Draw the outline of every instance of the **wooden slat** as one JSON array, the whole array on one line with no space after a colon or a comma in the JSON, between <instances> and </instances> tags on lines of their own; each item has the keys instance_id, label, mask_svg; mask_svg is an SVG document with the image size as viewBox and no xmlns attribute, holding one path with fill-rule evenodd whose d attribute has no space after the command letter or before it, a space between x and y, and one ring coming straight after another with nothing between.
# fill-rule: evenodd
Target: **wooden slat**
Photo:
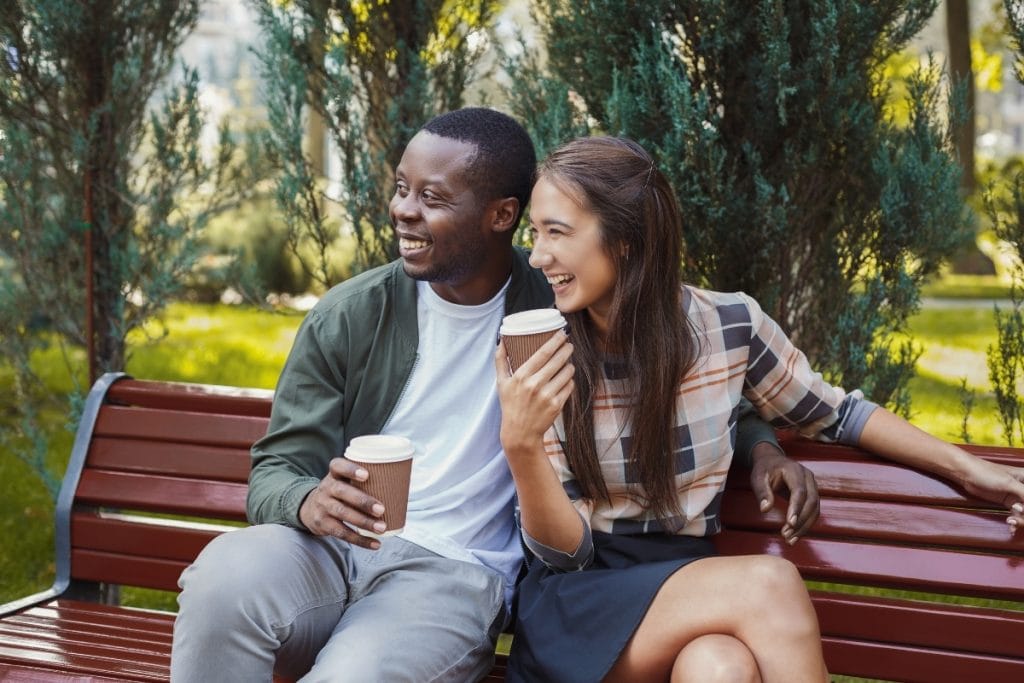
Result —
<instances>
[{"instance_id":1,"label":"wooden slat","mask_svg":"<svg viewBox=\"0 0 1024 683\"><path fill-rule=\"evenodd\" d=\"M212 530L196 528L187 524L172 524L167 521L138 517L114 517L100 516L93 513L77 512L72 515L72 547L79 549L85 549L124 554L143 555L149 557L181 561L190 563L207 544L221 532Z\"/></svg>"},{"instance_id":2,"label":"wooden slat","mask_svg":"<svg viewBox=\"0 0 1024 683\"><path fill-rule=\"evenodd\" d=\"M1018 556L1024 564L1024 534L1015 534L1006 522L1006 513L846 499L822 498L820 502L820 516L810 532L813 536L853 539L918 546L929 545L989 550L1001 554ZM777 506L766 514L760 512L755 497L748 491L727 490L723 499L722 518L725 528L776 533L782 528L786 502L783 498L777 501Z\"/></svg>"},{"instance_id":3,"label":"wooden slat","mask_svg":"<svg viewBox=\"0 0 1024 683\"><path fill-rule=\"evenodd\" d=\"M126 438L95 437L90 446L88 465L95 468L134 472L239 482L247 483L251 463L249 448L228 448L204 445L187 444Z\"/></svg>"},{"instance_id":4,"label":"wooden slat","mask_svg":"<svg viewBox=\"0 0 1024 683\"><path fill-rule=\"evenodd\" d=\"M169 647L173 617L165 619L166 623L122 617L97 611L78 610L71 614L44 610L36 608L11 615L0 621L0 632L25 634L32 633L44 639L54 636L73 638L85 637L104 642L117 642L125 639L149 644L158 650L164 646Z\"/></svg>"},{"instance_id":5,"label":"wooden slat","mask_svg":"<svg viewBox=\"0 0 1024 683\"><path fill-rule=\"evenodd\" d=\"M122 657L124 653L93 647L66 649L60 643L50 644L37 641L0 640L0 662L13 663L22 662L30 666L45 666L68 672L94 673L132 681L167 680L169 667L169 655L149 653L139 650Z\"/></svg>"},{"instance_id":6,"label":"wooden slat","mask_svg":"<svg viewBox=\"0 0 1024 683\"><path fill-rule=\"evenodd\" d=\"M79 600L59 599L19 612L20 615L34 615L43 618L104 625L113 628L126 628L170 634L173 626L174 615L163 611L129 607L115 606Z\"/></svg>"},{"instance_id":7,"label":"wooden slat","mask_svg":"<svg viewBox=\"0 0 1024 683\"><path fill-rule=\"evenodd\" d=\"M76 629L68 628L66 624L57 622L31 624L5 620L0 623L0 642L13 646L20 642L27 647L49 651L100 652L121 653L121 657L130 658L134 652L151 653L170 657L171 649L171 637L160 640L152 640L141 637L139 633L124 629L118 633L100 632L88 625Z\"/></svg>"},{"instance_id":8,"label":"wooden slat","mask_svg":"<svg viewBox=\"0 0 1024 683\"><path fill-rule=\"evenodd\" d=\"M273 392L269 390L200 384L123 379L115 383L107 393L107 400L116 403L154 408L235 415L248 415L256 417L269 417Z\"/></svg>"},{"instance_id":9,"label":"wooden slat","mask_svg":"<svg viewBox=\"0 0 1024 683\"><path fill-rule=\"evenodd\" d=\"M103 581L111 583L170 591L178 591L177 581L182 572L192 562L186 562L88 550L82 550L72 548L72 578L89 581Z\"/></svg>"},{"instance_id":10,"label":"wooden slat","mask_svg":"<svg viewBox=\"0 0 1024 683\"><path fill-rule=\"evenodd\" d=\"M859 595L851 596L833 593L811 592L823 637L865 640L878 640L880 628L884 628L887 638L902 646L931 648L1020 659L1024 665L1024 612Z\"/></svg>"},{"instance_id":11,"label":"wooden slat","mask_svg":"<svg viewBox=\"0 0 1024 683\"><path fill-rule=\"evenodd\" d=\"M778 535L728 530L717 536L714 541L720 552L727 555L768 553L785 557L798 566L805 578L843 583L871 585L1020 601L1024 599L1024 566L1018 559L978 554L966 554L936 549L877 545L866 549L863 544L806 537L793 546L783 543Z\"/></svg>"},{"instance_id":12,"label":"wooden slat","mask_svg":"<svg viewBox=\"0 0 1024 683\"><path fill-rule=\"evenodd\" d=\"M826 663L831 674L840 674L910 683L1019 683L1024 680L1024 662L989 656L925 649L896 647L883 643L859 641L847 641L824 637L823 646ZM885 629L885 625L879 625L879 629Z\"/></svg>"},{"instance_id":13,"label":"wooden slat","mask_svg":"<svg viewBox=\"0 0 1024 683\"><path fill-rule=\"evenodd\" d=\"M214 415L203 413L108 405L101 410L94 429L94 437L118 437L160 442L201 444L231 448L248 448L266 433L267 419L259 417L228 415Z\"/></svg>"},{"instance_id":14,"label":"wooden slat","mask_svg":"<svg viewBox=\"0 0 1024 683\"><path fill-rule=\"evenodd\" d=\"M82 474L76 494L76 502L106 507L169 513L244 521L247 486L239 483L217 482L91 469L87 469Z\"/></svg>"},{"instance_id":15,"label":"wooden slat","mask_svg":"<svg viewBox=\"0 0 1024 683\"><path fill-rule=\"evenodd\" d=\"M7 683L83 683L83 676L79 673L71 673L23 665L7 664L0 662L0 681ZM89 683L123 683L124 679L101 676L90 672L87 679Z\"/></svg>"}]
</instances>

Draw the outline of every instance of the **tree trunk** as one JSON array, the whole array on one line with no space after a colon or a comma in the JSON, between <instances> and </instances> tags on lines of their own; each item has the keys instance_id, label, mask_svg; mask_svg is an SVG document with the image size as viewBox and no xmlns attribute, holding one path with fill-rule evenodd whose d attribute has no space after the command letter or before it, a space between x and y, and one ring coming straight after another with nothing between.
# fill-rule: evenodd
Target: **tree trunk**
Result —
<instances>
[{"instance_id":1,"label":"tree trunk","mask_svg":"<svg viewBox=\"0 0 1024 683\"><path fill-rule=\"evenodd\" d=\"M970 36L971 32L968 0L945 0L946 29L948 45L948 63L952 87L963 90L965 111L963 121L952 133L962 174L961 186L965 195L971 195L976 189L975 164L975 140L976 132L975 87L971 56ZM975 244L971 244L952 258L951 265L954 272L962 274L995 274L993 262L978 249Z\"/></svg>"}]
</instances>

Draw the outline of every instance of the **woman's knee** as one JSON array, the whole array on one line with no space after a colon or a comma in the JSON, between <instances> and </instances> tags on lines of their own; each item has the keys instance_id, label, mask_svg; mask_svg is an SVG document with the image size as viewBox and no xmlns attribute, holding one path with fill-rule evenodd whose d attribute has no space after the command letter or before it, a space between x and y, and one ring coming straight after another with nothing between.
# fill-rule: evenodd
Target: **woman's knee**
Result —
<instances>
[{"instance_id":1,"label":"woman's knee","mask_svg":"<svg viewBox=\"0 0 1024 683\"><path fill-rule=\"evenodd\" d=\"M711 683L759 683L761 679L757 664L752 653L743 642L733 637L722 634L709 634L695 639L689 643L680 651L673 666L671 679L672 683L704 681Z\"/></svg>"},{"instance_id":2,"label":"woman's knee","mask_svg":"<svg viewBox=\"0 0 1024 683\"><path fill-rule=\"evenodd\" d=\"M807 595L807 589L799 572L793 563L783 558L769 555L753 556L749 569L748 585L754 586L760 592L768 598L790 598L795 597L802 598Z\"/></svg>"}]
</instances>

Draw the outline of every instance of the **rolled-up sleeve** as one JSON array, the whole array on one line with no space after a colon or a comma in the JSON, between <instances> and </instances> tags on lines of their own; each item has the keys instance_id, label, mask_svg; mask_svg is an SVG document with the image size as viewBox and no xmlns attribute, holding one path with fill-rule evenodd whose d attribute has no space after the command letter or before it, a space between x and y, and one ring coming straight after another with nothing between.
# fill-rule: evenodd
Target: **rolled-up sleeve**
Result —
<instances>
[{"instance_id":1,"label":"rolled-up sleeve","mask_svg":"<svg viewBox=\"0 0 1024 683\"><path fill-rule=\"evenodd\" d=\"M750 313L751 331L744 394L754 405L758 412L778 428L795 427L805 437L854 445L858 444L862 428L877 405L866 400L859 391L849 393L826 382L820 373L813 370L803 352L796 348L775 321L765 314L754 299L743 295Z\"/></svg>"}]
</instances>

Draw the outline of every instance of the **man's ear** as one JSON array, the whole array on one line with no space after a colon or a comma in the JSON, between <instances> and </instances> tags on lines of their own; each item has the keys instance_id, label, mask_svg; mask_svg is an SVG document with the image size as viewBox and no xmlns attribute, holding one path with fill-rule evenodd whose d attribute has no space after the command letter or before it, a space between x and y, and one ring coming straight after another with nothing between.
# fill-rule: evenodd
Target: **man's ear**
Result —
<instances>
[{"instance_id":1,"label":"man's ear","mask_svg":"<svg viewBox=\"0 0 1024 683\"><path fill-rule=\"evenodd\" d=\"M491 209L492 213L492 229L496 232L505 232L509 230L513 230L519 225L516 219L519 214L519 200L513 197L498 199L493 201Z\"/></svg>"}]
</instances>

